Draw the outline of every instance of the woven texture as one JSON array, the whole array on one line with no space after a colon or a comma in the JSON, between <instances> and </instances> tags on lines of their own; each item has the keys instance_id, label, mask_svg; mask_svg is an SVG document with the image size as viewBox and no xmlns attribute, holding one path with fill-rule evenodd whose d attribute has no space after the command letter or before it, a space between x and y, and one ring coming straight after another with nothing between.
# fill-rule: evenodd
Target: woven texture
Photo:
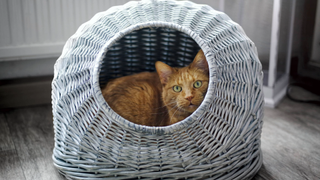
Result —
<instances>
[{"instance_id":1,"label":"woven texture","mask_svg":"<svg viewBox=\"0 0 320 180\"><path fill-rule=\"evenodd\" d=\"M166 0L146 0L137 2L130 2L122 6L117 6L97 14L89 21L81 26L78 30L67 42L60 57L55 64L52 86L52 104L54 121L55 143L53 154L54 165L68 178L73 179L190 179L251 179L261 166L262 160L260 145L263 111L262 70L254 44L245 34L240 26L234 22L225 14L205 5L198 5L191 2ZM164 127L151 127L134 124L121 117L108 106L101 93L101 88L109 79L143 71L154 71L154 62L159 60L176 67L182 67L190 63L200 48L204 51L209 65L210 77L208 90L204 100L198 109L186 119L173 125Z\"/></svg>"}]
</instances>

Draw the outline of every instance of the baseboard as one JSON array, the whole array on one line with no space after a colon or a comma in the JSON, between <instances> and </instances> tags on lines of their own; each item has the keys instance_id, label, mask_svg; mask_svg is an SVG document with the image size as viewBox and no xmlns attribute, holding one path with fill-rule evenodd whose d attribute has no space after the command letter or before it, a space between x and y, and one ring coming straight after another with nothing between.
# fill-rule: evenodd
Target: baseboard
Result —
<instances>
[{"instance_id":1,"label":"baseboard","mask_svg":"<svg viewBox=\"0 0 320 180\"><path fill-rule=\"evenodd\" d=\"M51 83L54 76L45 76L41 77L25 78L6 80L0 80L0 109L13 108L19 107L39 105L46 104L51 104Z\"/></svg>"},{"instance_id":2,"label":"baseboard","mask_svg":"<svg viewBox=\"0 0 320 180\"><path fill-rule=\"evenodd\" d=\"M274 98L266 97L264 98L265 104L266 107L275 108L285 96L286 94L286 87L284 88L277 94L276 94Z\"/></svg>"}]
</instances>

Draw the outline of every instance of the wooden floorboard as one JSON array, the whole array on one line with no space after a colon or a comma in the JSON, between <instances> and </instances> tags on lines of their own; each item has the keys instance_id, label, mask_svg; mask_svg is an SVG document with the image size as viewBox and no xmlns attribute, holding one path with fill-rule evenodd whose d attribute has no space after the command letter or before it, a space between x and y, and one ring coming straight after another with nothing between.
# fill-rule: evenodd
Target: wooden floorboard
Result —
<instances>
[{"instance_id":1,"label":"wooden floorboard","mask_svg":"<svg viewBox=\"0 0 320 180\"><path fill-rule=\"evenodd\" d=\"M20 163L19 158L15 150L7 150L3 151L0 151L0 160L1 158L0 165L0 180L25 180L24 173L22 167Z\"/></svg>"},{"instance_id":2,"label":"wooden floorboard","mask_svg":"<svg viewBox=\"0 0 320 180\"><path fill-rule=\"evenodd\" d=\"M18 157L26 180L50 180L63 179L54 167L52 159L52 152L54 144L53 135L53 128L51 110L50 106L41 106L39 107L27 108L23 108L11 111L6 113L7 122L11 132L11 136L13 140Z\"/></svg>"},{"instance_id":3,"label":"wooden floorboard","mask_svg":"<svg viewBox=\"0 0 320 180\"><path fill-rule=\"evenodd\" d=\"M284 98L282 103L275 109L265 108L265 112L264 123L262 131L262 142L263 162L264 166L260 170L254 179L292 179L296 180L305 179L316 180L320 179L320 132L319 128L320 124L320 107L315 105L296 103Z\"/></svg>"},{"instance_id":4,"label":"wooden floorboard","mask_svg":"<svg viewBox=\"0 0 320 180\"><path fill-rule=\"evenodd\" d=\"M23 180L25 179L21 166L12 138L6 118L5 114L1 113L3 114L0 114L0 180L16 179Z\"/></svg>"},{"instance_id":5,"label":"wooden floorboard","mask_svg":"<svg viewBox=\"0 0 320 180\"><path fill-rule=\"evenodd\" d=\"M8 124L6 118L4 113L0 114L0 152L2 151L15 150L14 144L11 136Z\"/></svg>"},{"instance_id":6,"label":"wooden floorboard","mask_svg":"<svg viewBox=\"0 0 320 180\"><path fill-rule=\"evenodd\" d=\"M284 99L276 109L265 108L264 121L261 138L262 143L263 163L262 167L253 179L256 180L298 180L302 179L315 180L320 180L320 107L312 104L302 104L293 102L288 99ZM51 108L50 105L44 105L35 107L19 108L5 112L0 112L0 179L43 180L60 180L65 179L54 167L52 159L52 152L54 145L54 138Z\"/></svg>"}]
</instances>

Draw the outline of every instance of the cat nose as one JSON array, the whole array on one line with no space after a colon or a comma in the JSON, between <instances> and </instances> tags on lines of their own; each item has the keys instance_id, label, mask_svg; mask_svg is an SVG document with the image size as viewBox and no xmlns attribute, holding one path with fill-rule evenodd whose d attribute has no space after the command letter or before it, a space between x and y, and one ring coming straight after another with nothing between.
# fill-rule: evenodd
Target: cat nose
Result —
<instances>
[{"instance_id":1,"label":"cat nose","mask_svg":"<svg viewBox=\"0 0 320 180\"><path fill-rule=\"evenodd\" d=\"M193 99L193 96L190 96L186 97L187 100L190 101Z\"/></svg>"}]
</instances>

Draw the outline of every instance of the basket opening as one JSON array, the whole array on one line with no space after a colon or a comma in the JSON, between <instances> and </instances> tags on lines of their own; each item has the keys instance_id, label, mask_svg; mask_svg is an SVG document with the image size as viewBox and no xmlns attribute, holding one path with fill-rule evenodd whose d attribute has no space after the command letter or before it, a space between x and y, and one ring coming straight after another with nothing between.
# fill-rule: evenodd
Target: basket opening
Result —
<instances>
[{"instance_id":1,"label":"basket opening","mask_svg":"<svg viewBox=\"0 0 320 180\"><path fill-rule=\"evenodd\" d=\"M153 72L155 71L155 61L161 61L173 67L183 67L189 65L193 60L195 56L200 49L199 45L188 35L177 30L163 27L159 27L157 28L145 28L133 31L123 37L109 48L100 66L100 72L99 79L100 87L104 87L107 82L111 79L146 71Z\"/></svg>"},{"instance_id":2,"label":"basket opening","mask_svg":"<svg viewBox=\"0 0 320 180\"><path fill-rule=\"evenodd\" d=\"M143 72L155 72L155 61L161 61L172 67L184 67L190 64L200 49L199 45L187 34L177 30L165 27L156 27L154 28L145 28L133 31L127 34L113 44L108 50L102 58L99 68L99 80L100 88L103 89L110 80L120 77Z\"/></svg>"}]
</instances>

